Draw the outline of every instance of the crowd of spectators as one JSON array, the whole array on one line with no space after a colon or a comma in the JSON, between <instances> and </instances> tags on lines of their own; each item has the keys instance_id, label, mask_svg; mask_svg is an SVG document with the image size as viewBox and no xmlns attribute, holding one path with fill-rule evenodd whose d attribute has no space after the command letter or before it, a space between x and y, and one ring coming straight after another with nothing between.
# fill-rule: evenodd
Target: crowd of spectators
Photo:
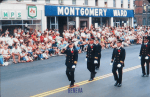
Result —
<instances>
[{"instance_id":1,"label":"crowd of spectators","mask_svg":"<svg viewBox=\"0 0 150 97\"><path fill-rule=\"evenodd\" d=\"M74 29L64 30L61 36L58 29L54 30L49 29L51 30L46 29L46 30L42 32L38 30L23 32L25 31L20 28L16 29L14 29L13 33L10 34L8 30L5 31L5 33L1 33L0 38L0 64L4 65L4 64L8 62L10 58L12 58L14 63L25 62L31 62L35 60L42 60L50 58L52 56L62 55L63 53L62 52L64 48L66 48L69 43L73 41L75 46L79 53L84 53L88 44L90 38L98 39L103 49L115 48L117 39L119 39L123 40L123 45L121 46L129 46L132 44L141 44L142 42L142 36L145 35L146 30L149 34L150 32L150 27L142 26L138 26L137 28L127 27L103 27L95 28L91 25L90 29L86 28L82 29Z\"/></svg>"}]
</instances>

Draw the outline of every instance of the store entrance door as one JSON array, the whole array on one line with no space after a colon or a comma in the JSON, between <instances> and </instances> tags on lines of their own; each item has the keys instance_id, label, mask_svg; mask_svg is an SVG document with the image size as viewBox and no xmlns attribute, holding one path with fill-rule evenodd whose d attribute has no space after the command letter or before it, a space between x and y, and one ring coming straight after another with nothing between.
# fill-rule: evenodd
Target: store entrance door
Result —
<instances>
[{"instance_id":1,"label":"store entrance door","mask_svg":"<svg viewBox=\"0 0 150 97\"><path fill-rule=\"evenodd\" d=\"M80 17L80 30L81 28L84 29L85 27L89 28L89 18L87 17Z\"/></svg>"},{"instance_id":2,"label":"store entrance door","mask_svg":"<svg viewBox=\"0 0 150 97\"><path fill-rule=\"evenodd\" d=\"M121 26L120 25L120 22L116 22L113 24L117 27Z\"/></svg>"},{"instance_id":3,"label":"store entrance door","mask_svg":"<svg viewBox=\"0 0 150 97\"><path fill-rule=\"evenodd\" d=\"M84 29L84 27L87 27L87 21L80 21L80 28Z\"/></svg>"},{"instance_id":4,"label":"store entrance door","mask_svg":"<svg viewBox=\"0 0 150 97\"><path fill-rule=\"evenodd\" d=\"M62 36L63 31L66 30L67 30L67 17L58 17L58 22L60 35Z\"/></svg>"}]
</instances>

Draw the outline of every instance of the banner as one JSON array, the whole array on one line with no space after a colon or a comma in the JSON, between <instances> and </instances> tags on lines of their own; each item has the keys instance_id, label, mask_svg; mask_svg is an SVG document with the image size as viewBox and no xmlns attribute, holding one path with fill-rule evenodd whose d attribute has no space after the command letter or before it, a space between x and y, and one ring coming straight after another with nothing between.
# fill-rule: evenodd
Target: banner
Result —
<instances>
[{"instance_id":1,"label":"banner","mask_svg":"<svg viewBox=\"0 0 150 97\"><path fill-rule=\"evenodd\" d=\"M80 16L89 17L134 17L134 11L132 10L120 9L116 9L100 8L86 7L82 7L66 6L57 6L49 5L45 5L45 16L77 16L82 17Z\"/></svg>"}]
</instances>

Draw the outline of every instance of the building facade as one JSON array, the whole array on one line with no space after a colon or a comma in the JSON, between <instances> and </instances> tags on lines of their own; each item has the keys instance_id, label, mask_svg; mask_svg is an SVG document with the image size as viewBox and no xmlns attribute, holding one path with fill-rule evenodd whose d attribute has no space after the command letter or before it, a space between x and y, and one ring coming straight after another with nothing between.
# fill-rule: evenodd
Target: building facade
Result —
<instances>
[{"instance_id":1,"label":"building facade","mask_svg":"<svg viewBox=\"0 0 150 97\"><path fill-rule=\"evenodd\" d=\"M143 25L150 26L150 5L148 1L146 0L134 0L135 11L133 12L135 12L134 15L134 24L139 25Z\"/></svg>"},{"instance_id":2,"label":"building facade","mask_svg":"<svg viewBox=\"0 0 150 97\"><path fill-rule=\"evenodd\" d=\"M134 25L134 11L133 0L19 0L15 0L11 2L6 0L6 1L0 4L0 14L2 14L2 17L0 17L0 22L1 28L6 28L11 25L11 26L18 25L24 29L28 24L28 28L33 28L41 30L45 30L46 28L51 29L59 29L60 33L64 32L62 31L64 30L76 28L77 29L86 27L90 29L91 24L95 27L100 27L104 26L108 27L119 26L129 26L133 27ZM36 17L32 16L33 17L28 16L31 14L32 15L34 13L30 13L32 9L36 9L37 15ZM19 15L17 15L20 10L21 10L22 17L20 18L16 17ZM11 17L11 13L13 15L12 11L16 12L13 14L15 14L14 18ZM8 13L8 17L4 16L4 12L6 15L6 11ZM18 23L16 24L13 22L18 21ZM7 24L6 21L10 21ZM32 8L29 9L29 7L34 7Z\"/></svg>"}]
</instances>

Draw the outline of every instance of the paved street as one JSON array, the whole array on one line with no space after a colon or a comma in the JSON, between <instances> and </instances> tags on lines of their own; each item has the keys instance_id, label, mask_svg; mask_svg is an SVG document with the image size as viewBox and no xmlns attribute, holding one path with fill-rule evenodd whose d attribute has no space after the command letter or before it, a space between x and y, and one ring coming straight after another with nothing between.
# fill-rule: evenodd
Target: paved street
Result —
<instances>
[{"instance_id":1,"label":"paved street","mask_svg":"<svg viewBox=\"0 0 150 97\"><path fill-rule=\"evenodd\" d=\"M141 77L142 71L140 65L140 61L138 58L139 53L140 49L140 45L134 45L129 47L125 47L126 51L126 57L124 71L126 68L126 72L123 73L123 82L122 87L115 87L114 84L115 82L113 77L111 74L112 68L113 67L109 65L111 60L111 57L113 49L109 49L105 50L102 51L101 65L100 70L96 71L98 72L96 76L98 80L88 83L84 82L90 78L90 73L87 69L85 58L85 53L79 54L79 57L77 65L75 72L75 77L76 83L80 83L81 85L77 88L82 88L83 93L68 93L68 88L67 90L65 89L59 92L58 91L56 92L50 93L52 89L53 90L59 88L64 87L70 84L65 73L66 68L65 63L65 56L51 57L50 59L41 61L36 61L29 63L25 63L13 64L6 67L1 67L1 97L31 97L29 96L38 97L44 97L42 96L51 97L150 97L150 77ZM107 75L108 74L107 78L103 75ZM102 76L102 79L97 77ZM128 68L133 68L134 69L130 69Z\"/></svg>"}]
</instances>

